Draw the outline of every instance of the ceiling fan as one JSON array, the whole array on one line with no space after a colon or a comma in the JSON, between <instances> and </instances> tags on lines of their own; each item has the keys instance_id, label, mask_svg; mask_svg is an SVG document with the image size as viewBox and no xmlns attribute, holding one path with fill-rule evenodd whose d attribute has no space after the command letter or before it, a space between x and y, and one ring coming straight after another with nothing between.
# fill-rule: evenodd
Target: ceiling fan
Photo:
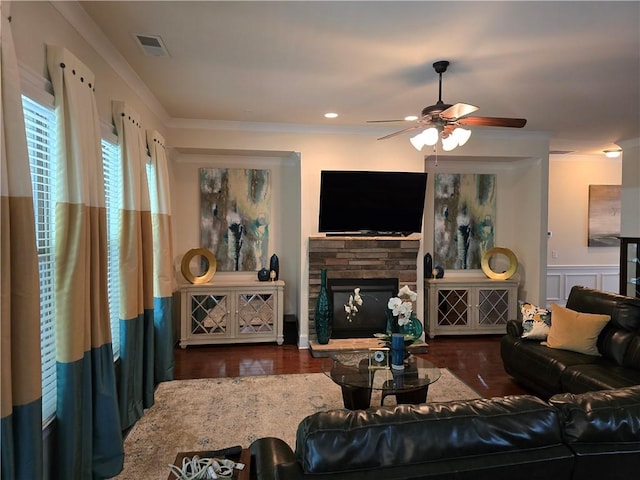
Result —
<instances>
[{"instance_id":1,"label":"ceiling fan","mask_svg":"<svg viewBox=\"0 0 640 480\"><path fill-rule=\"evenodd\" d=\"M526 119L516 118L488 117L467 116L476 111L478 107L464 103L446 104L442 101L442 75L449 65L449 61L443 60L433 63L433 67L439 75L439 98L435 104L425 107L421 113L421 117L416 120L416 124L398 131L379 138L378 140L384 140L413 130L427 128L424 133L428 135L419 142L420 148L411 140L419 151L424 144L429 145L435 145L439 136L442 140L446 151L463 144L470 135L469 131L453 133L458 127L467 126L487 126L521 128L526 124ZM451 148L446 147L446 139L455 136L459 136ZM374 120L367 123L397 122L406 120Z\"/></svg>"}]
</instances>

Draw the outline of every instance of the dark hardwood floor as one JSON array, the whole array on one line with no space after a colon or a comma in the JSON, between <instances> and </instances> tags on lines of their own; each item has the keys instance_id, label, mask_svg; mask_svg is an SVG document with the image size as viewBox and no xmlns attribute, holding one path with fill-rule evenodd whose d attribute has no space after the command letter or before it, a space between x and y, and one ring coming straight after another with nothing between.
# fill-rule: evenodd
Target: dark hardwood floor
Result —
<instances>
[{"instance_id":1,"label":"dark hardwood floor","mask_svg":"<svg viewBox=\"0 0 640 480\"><path fill-rule=\"evenodd\" d=\"M277 374L308 373L321 372L322 358L314 358L308 350L299 350L296 345L253 344L243 345L191 346L185 349L177 347L175 351L175 379L230 377ZM500 355L500 336L482 336L464 337L453 336L428 339L428 353L418 354L438 366L447 368L484 397L529 393L504 372Z\"/></svg>"}]
</instances>

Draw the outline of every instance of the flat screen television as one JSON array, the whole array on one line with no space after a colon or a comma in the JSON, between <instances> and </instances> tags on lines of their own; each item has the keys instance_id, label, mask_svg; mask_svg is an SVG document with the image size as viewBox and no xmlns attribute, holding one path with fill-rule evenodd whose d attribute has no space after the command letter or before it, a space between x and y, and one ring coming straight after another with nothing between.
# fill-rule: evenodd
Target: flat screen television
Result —
<instances>
[{"instance_id":1,"label":"flat screen television","mask_svg":"<svg viewBox=\"0 0 640 480\"><path fill-rule=\"evenodd\" d=\"M354 171L321 171L319 222L319 232L330 234L402 235L421 232L427 179L427 173L410 172Z\"/></svg>"}]
</instances>

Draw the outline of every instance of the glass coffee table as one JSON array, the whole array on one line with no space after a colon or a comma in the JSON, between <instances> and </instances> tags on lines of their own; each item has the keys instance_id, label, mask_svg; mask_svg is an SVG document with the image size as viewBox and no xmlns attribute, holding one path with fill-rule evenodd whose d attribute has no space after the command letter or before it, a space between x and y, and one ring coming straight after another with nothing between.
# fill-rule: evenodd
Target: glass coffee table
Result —
<instances>
[{"instance_id":1,"label":"glass coffee table","mask_svg":"<svg viewBox=\"0 0 640 480\"><path fill-rule=\"evenodd\" d=\"M395 395L397 403L417 404L426 402L428 387L440 378L440 370L430 362L419 357L411 355L404 360L404 368L400 370L389 367L373 360L374 351L364 350L338 353L326 358L322 364L322 371L337 384L341 387L344 407L353 410L370 408L372 390L381 391L381 405L387 395Z\"/></svg>"}]
</instances>

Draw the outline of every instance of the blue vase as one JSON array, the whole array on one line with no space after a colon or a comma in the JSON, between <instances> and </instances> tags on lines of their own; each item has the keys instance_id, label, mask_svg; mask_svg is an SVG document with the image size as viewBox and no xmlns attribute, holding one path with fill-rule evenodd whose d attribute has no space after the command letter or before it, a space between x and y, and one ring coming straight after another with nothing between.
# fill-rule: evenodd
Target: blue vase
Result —
<instances>
[{"instance_id":1,"label":"blue vase","mask_svg":"<svg viewBox=\"0 0 640 480\"><path fill-rule=\"evenodd\" d=\"M393 316L390 310L387 310L387 335L390 336L395 333L400 333L404 334L406 342L410 344L419 338L423 332L423 326L420 320L416 317L414 313L411 314L411 321L407 324L399 326L397 317Z\"/></svg>"},{"instance_id":2,"label":"blue vase","mask_svg":"<svg viewBox=\"0 0 640 480\"><path fill-rule=\"evenodd\" d=\"M321 279L320 290L316 302L314 313L314 317L317 341L321 344L327 344L331 336L332 324L332 315L333 313L329 296L327 289L326 274L326 269L321 269Z\"/></svg>"}]
</instances>

